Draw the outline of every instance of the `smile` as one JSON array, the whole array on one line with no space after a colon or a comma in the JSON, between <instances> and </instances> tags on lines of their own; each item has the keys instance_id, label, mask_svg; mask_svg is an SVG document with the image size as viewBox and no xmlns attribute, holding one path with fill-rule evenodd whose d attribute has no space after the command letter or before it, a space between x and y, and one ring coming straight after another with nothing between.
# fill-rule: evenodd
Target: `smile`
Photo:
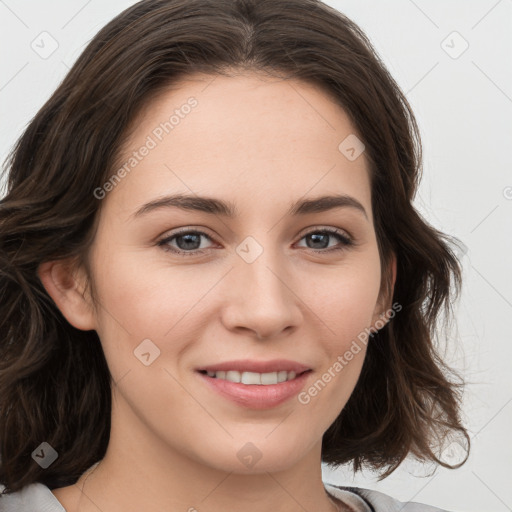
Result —
<instances>
[{"instance_id":1,"label":"smile","mask_svg":"<svg viewBox=\"0 0 512 512\"><path fill-rule=\"evenodd\" d=\"M236 383L240 383L248 385L271 385L280 383L295 379L298 374L294 371L286 371L286 370L264 373L252 372L246 371L242 372L234 370L230 370L226 371L206 371L200 372L206 374L210 377Z\"/></svg>"},{"instance_id":2,"label":"smile","mask_svg":"<svg viewBox=\"0 0 512 512\"><path fill-rule=\"evenodd\" d=\"M207 387L218 395L239 406L250 409L270 409L286 402L298 394L304 387L313 370L309 369L298 373L293 370L289 371L278 371L261 373L255 372L231 370L198 370L196 373Z\"/></svg>"}]
</instances>

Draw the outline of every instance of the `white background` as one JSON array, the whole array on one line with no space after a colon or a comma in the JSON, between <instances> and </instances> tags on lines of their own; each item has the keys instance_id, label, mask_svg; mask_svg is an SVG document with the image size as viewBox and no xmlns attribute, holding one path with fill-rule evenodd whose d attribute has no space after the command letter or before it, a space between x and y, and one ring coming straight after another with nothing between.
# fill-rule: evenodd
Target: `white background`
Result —
<instances>
[{"instance_id":1,"label":"white background","mask_svg":"<svg viewBox=\"0 0 512 512\"><path fill-rule=\"evenodd\" d=\"M472 438L473 450L467 463L458 470L439 469L432 477L418 477L419 466L408 462L386 480L379 482L367 471L353 479L348 469L342 468L333 473L324 467L324 478L328 481L378 489L404 501L410 500L433 504L451 511L490 512L512 511L512 444L510 437L512 422L512 340L509 323L512 319L512 159L510 149L512 145L512 0L397 0L387 1L329 0L329 4L352 18L367 34L410 102L419 122L424 144L424 177L415 204L429 222L439 229L460 238L467 248L463 258L465 284L457 310L457 324L450 340L449 361L464 374L467 381L464 414ZM0 159L4 159L10 148L32 117L51 94L84 47L100 28L134 1L67 0L38 2L34 0L0 0ZM30 45L42 44L40 33L47 31L58 44L56 51L46 59L41 58ZM46 39L45 49L51 48L51 39Z\"/></svg>"}]
</instances>

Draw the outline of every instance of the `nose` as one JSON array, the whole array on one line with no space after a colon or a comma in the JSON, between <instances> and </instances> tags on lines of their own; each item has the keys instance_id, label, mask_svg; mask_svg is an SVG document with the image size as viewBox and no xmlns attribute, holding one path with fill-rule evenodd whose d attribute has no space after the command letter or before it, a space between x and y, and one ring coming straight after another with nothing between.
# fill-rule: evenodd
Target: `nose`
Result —
<instances>
[{"instance_id":1,"label":"nose","mask_svg":"<svg viewBox=\"0 0 512 512\"><path fill-rule=\"evenodd\" d=\"M229 282L225 286L229 289L222 311L222 322L228 330L240 333L249 332L259 340L277 338L285 332L289 334L297 329L303 320L302 308L303 302L294 290L294 280L291 274L289 264L278 263L276 259L268 256L268 251L264 251L262 255L254 262L248 263L242 260L236 263L236 268L230 273Z\"/></svg>"}]
</instances>

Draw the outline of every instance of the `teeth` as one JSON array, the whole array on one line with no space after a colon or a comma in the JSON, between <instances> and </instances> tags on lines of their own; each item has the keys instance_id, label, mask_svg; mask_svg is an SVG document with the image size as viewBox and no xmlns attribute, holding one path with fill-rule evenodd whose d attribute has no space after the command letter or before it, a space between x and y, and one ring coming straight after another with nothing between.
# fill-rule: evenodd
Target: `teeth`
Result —
<instances>
[{"instance_id":1,"label":"teeth","mask_svg":"<svg viewBox=\"0 0 512 512\"><path fill-rule=\"evenodd\" d=\"M277 377L278 383L283 382L286 380L287 376L287 372L285 371L281 371L277 373Z\"/></svg>"},{"instance_id":2,"label":"teeth","mask_svg":"<svg viewBox=\"0 0 512 512\"><path fill-rule=\"evenodd\" d=\"M277 384L278 382L278 377L277 372L273 372L269 373L265 373L261 374L261 384L265 385L268 384Z\"/></svg>"},{"instance_id":3,"label":"teeth","mask_svg":"<svg viewBox=\"0 0 512 512\"><path fill-rule=\"evenodd\" d=\"M240 372L236 371L226 371L225 380L232 381L230 382L240 383L241 379L241 375Z\"/></svg>"},{"instance_id":4,"label":"teeth","mask_svg":"<svg viewBox=\"0 0 512 512\"><path fill-rule=\"evenodd\" d=\"M257 384L261 384L261 374L253 372L243 372L241 375L240 382L244 384L248 384L250 385Z\"/></svg>"},{"instance_id":5,"label":"teeth","mask_svg":"<svg viewBox=\"0 0 512 512\"><path fill-rule=\"evenodd\" d=\"M237 383L242 383L248 385L269 385L283 382L294 379L296 376L296 372L292 371L288 372L284 371L265 373L231 371L219 371L215 372L211 371L207 371L207 376L225 380Z\"/></svg>"}]
</instances>

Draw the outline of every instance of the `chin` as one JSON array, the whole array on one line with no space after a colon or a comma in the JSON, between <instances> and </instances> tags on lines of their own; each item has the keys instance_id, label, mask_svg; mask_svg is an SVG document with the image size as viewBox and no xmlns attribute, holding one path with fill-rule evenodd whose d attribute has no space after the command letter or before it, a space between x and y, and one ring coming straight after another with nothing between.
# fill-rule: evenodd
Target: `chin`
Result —
<instances>
[{"instance_id":1,"label":"chin","mask_svg":"<svg viewBox=\"0 0 512 512\"><path fill-rule=\"evenodd\" d=\"M238 474L254 474L283 471L298 463L307 454L307 440L302 440L296 435L288 434L283 430L280 436L276 432L268 434L273 431L266 428L259 436L239 436L235 439L231 439L225 444L219 443L217 447L219 452L211 453L212 445L207 446L211 455L205 463L222 471ZM310 441L311 448L317 443Z\"/></svg>"}]
</instances>

